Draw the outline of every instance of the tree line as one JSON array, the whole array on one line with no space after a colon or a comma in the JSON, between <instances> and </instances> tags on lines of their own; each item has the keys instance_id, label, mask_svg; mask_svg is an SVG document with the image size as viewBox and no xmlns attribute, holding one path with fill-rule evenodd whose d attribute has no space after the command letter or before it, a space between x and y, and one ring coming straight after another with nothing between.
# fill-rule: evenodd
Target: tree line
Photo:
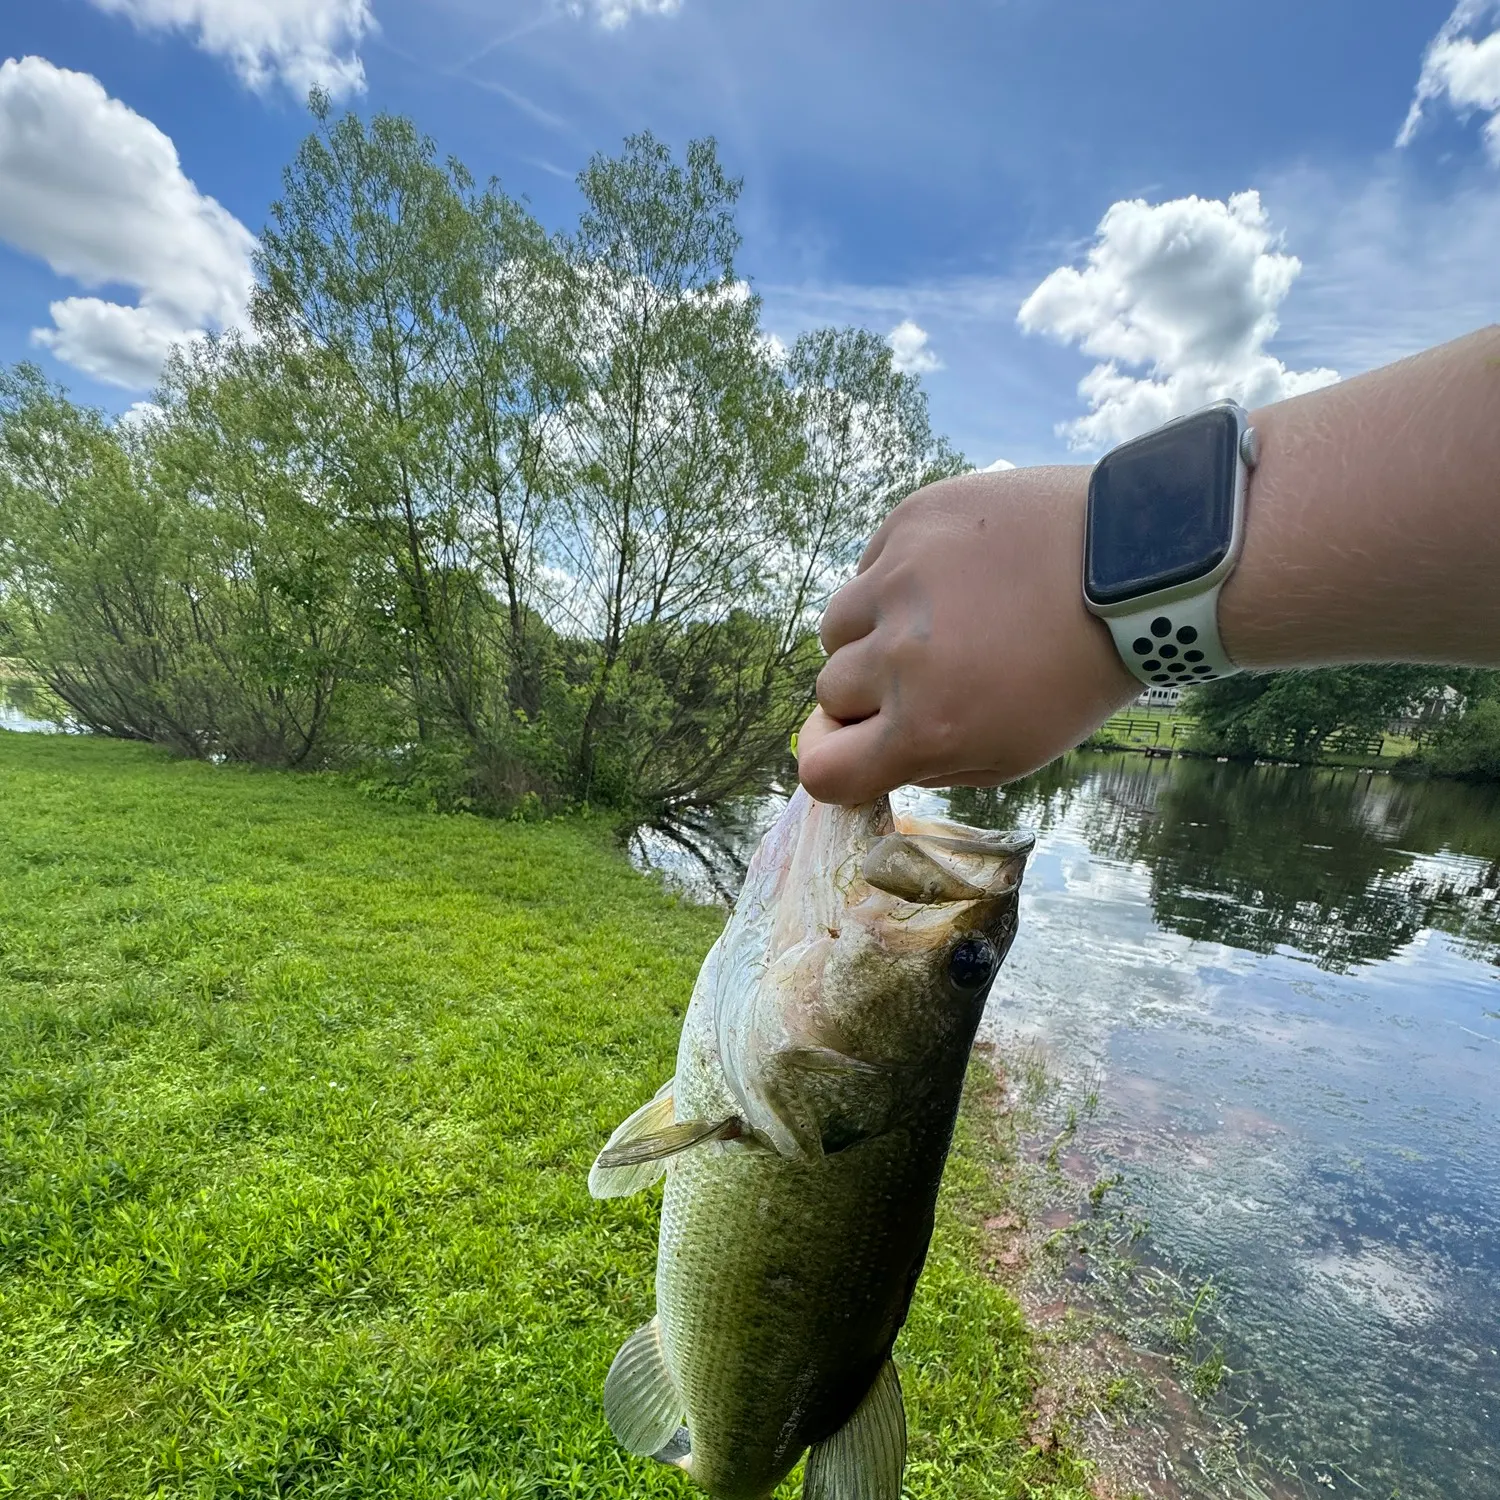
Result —
<instances>
[{"instance_id":1,"label":"tree line","mask_svg":"<svg viewBox=\"0 0 1500 1500\"><path fill-rule=\"evenodd\" d=\"M120 422L78 404L27 364L0 375L0 656L18 660L58 710L89 730L161 743L186 754L284 767L362 767L378 786L440 805L502 809L525 805L699 806L761 787L786 766L788 740L812 699L820 606L899 497L965 465L931 429L924 392L870 331L820 328L784 346L761 329L759 302L736 271L738 193L709 140L677 156L648 134L590 162L578 179L583 210L569 232L551 233L493 182L482 186L402 117L336 117L315 94L315 127L290 165L261 241L248 329L183 345L172 355L153 403Z\"/></svg>"},{"instance_id":2,"label":"tree line","mask_svg":"<svg viewBox=\"0 0 1500 1500\"><path fill-rule=\"evenodd\" d=\"M1500 780L1500 672L1470 668L1393 664L1335 667L1264 674L1246 673L1194 688L1184 705L1196 720L1187 742L1188 748L1238 759L1269 758L1314 763L1342 741L1346 745L1394 731L1412 734L1418 743L1405 764L1414 771L1463 779Z\"/></svg>"}]
</instances>

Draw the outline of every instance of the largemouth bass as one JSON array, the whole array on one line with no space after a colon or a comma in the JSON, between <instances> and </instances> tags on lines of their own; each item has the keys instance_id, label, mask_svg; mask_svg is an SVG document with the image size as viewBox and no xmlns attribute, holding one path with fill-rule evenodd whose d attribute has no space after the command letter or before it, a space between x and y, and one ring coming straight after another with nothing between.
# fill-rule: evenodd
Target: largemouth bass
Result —
<instances>
[{"instance_id":1,"label":"largemouth bass","mask_svg":"<svg viewBox=\"0 0 1500 1500\"><path fill-rule=\"evenodd\" d=\"M899 1500L905 1457L905 1416L892 1352L925 1259L971 1046L991 983L1015 935L1018 894L1031 836L978 831L953 823L894 818L887 800L853 809L816 804L800 789L756 853L730 920L704 962L685 1019L673 1079L614 1131L589 1175L595 1197L627 1196L666 1176L656 1280L657 1315L621 1347L604 1384L605 1418L624 1449L677 1465L717 1500L762 1500L809 1449L804 1500Z\"/></svg>"}]
</instances>

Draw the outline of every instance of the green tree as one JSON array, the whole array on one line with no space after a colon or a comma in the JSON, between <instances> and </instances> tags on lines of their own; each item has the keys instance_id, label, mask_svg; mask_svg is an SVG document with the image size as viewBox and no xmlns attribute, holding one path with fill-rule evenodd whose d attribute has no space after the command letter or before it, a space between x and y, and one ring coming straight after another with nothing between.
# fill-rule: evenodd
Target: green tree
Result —
<instances>
[{"instance_id":1,"label":"green tree","mask_svg":"<svg viewBox=\"0 0 1500 1500\"><path fill-rule=\"evenodd\" d=\"M158 394L158 414L148 419L140 445L145 479L177 521L176 583L183 593L188 649L176 676L197 685L202 742L227 758L287 766L316 764L337 753L327 739L364 643L348 529L335 510L319 503L319 478L303 445L274 350L230 339L177 350Z\"/></svg>"},{"instance_id":2,"label":"green tree","mask_svg":"<svg viewBox=\"0 0 1500 1500\"><path fill-rule=\"evenodd\" d=\"M1427 691L1445 680L1442 669L1420 666L1389 665L1338 667L1265 674L1244 673L1193 689L1189 705L1197 721L1190 747L1238 756L1281 756L1315 761L1331 736L1365 737L1379 733Z\"/></svg>"},{"instance_id":3,"label":"green tree","mask_svg":"<svg viewBox=\"0 0 1500 1500\"><path fill-rule=\"evenodd\" d=\"M734 207L741 186L725 174L712 141L692 142L681 165L653 136L630 138L621 157L594 157L579 178L586 208L567 248L567 339L576 390L564 413L560 448L567 471L565 506L552 533L553 588L549 606L562 627L596 643L577 746L576 782L581 794L654 796L652 786L618 784L632 778L628 714L640 679L663 678L657 655L683 640L686 627L724 621L733 609L759 603L759 556L770 543L768 498L790 479L797 456L784 390L758 331L758 302L736 276ZM611 765L599 788L601 740Z\"/></svg>"},{"instance_id":4,"label":"green tree","mask_svg":"<svg viewBox=\"0 0 1500 1500\"><path fill-rule=\"evenodd\" d=\"M180 538L164 498L142 483L137 443L97 412L75 405L33 365L23 364L0 375L0 654L19 660L88 728L117 737L166 741L189 753L203 753L204 739L195 715L184 710L178 672L182 659L182 596L171 580Z\"/></svg>"},{"instance_id":5,"label":"green tree","mask_svg":"<svg viewBox=\"0 0 1500 1500\"><path fill-rule=\"evenodd\" d=\"M1419 752L1419 763L1437 775L1472 780L1500 781L1500 672L1473 671L1463 674L1453 684L1463 696L1461 706L1438 723Z\"/></svg>"},{"instance_id":6,"label":"green tree","mask_svg":"<svg viewBox=\"0 0 1500 1500\"><path fill-rule=\"evenodd\" d=\"M300 147L260 244L261 283L252 308L257 331L276 351L291 385L303 393L302 421L327 497L361 532L376 565L365 574L388 626L386 643L396 674L405 681L413 730L420 741L457 738L473 750L492 742L509 713L503 690L510 676L497 648L496 600L472 556L469 489L477 465L465 441L473 396L464 386L476 357L493 376L496 364L493 329L475 329L466 343L460 314L484 303L486 279L494 276L496 214L488 202L475 209L472 180L458 163L439 164L434 145L404 119L379 115L367 126L351 113L334 122L326 96L313 95L317 129Z\"/></svg>"}]
</instances>

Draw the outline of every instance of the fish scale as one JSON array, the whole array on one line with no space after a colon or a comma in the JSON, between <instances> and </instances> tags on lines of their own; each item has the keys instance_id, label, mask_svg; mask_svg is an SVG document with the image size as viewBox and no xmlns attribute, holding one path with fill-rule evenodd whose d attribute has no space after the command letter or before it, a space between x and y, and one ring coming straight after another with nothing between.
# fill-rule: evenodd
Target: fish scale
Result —
<instances>
[{"instance_id":1,"label":"fish scale","mask_svg":"<svg viewBox=\"0 0 1500 1500\"><path fill-rule=\"evenodd\" d=\"M930 1178L941 1170L943 1142L919 1142L903 1130L812 1163L788 1161L772 1153L721 1148L685 1155L668 1170L657 1271L657 1297L667 1361L686 1406L695 1480L725 1500L766 1495L804 1448L827 1437L849 1418L887 1355L932 1229Z\"/></svg>"}]
</instances>

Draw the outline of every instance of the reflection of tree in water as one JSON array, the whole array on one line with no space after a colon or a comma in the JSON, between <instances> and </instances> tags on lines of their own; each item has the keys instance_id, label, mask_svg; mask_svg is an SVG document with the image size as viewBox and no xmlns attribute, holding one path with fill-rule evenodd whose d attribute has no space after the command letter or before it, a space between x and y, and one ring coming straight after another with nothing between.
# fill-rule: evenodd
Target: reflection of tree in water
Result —
<instances>
[{"instance_id":1,"label":"reflection of tree in water","mask_svg":"<svg viewBox=\"0 0 1500 1500\"><path fill-rule=\"evenodd\" d=\"M1500 800L1471 788L1429 782L1402 784L1366 775L1178 761L1167 774L1149 762L1133 768L1116 764L1089 779L1098 793L1087 800L1081 829L1095 854L1145 864L1151 872L1153 909L1160 924L1189 937L1265 952L1286 944L1310 955L1321 967L1340 970L1391 956L1429 926L1454 934L1477 956L1500 956L1500 916L1496 856L1500 854Z\"/></svg>"},{"instance_id":2,"label":"reflection of tree in water","mask_svg":"<svg viewBox=\"0 0 1500 1500\"><path fill-rule=\"evenodd\" d=\"M1076 801L1094 796L1096 784L1091 765L1071 755L1053 762L1022 780L1001 787L987 788L955 788L944 794L953 818L977 827L1005 829L1030 828L1042 835L1066 820Z\"/></svg>"}]
</instances>

